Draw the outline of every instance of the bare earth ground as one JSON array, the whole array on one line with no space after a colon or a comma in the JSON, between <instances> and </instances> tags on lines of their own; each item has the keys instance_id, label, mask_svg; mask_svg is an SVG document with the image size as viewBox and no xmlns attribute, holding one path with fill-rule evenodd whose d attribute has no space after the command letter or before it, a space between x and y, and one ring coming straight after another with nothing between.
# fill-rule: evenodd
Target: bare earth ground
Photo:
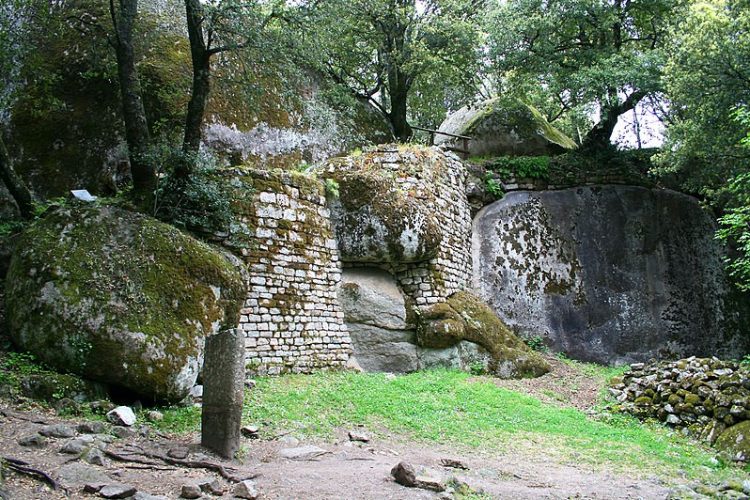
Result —
<instances>
[{"instance_id":1,"label":"bare earth ground","mask_svg":"<svg viewBox=\"0 0 750 500\"><path fill-rule=\"evenodd\" d=\"M188 450L188 460L207 461L228 467L232 475L241 478L253 477L264 499L302 498L307 499L422 499L439 498L439 493L400 486L390 477L390 469L400 461L408 462L427 475L440 477L444 481L454 478L494 498L523 499L556 498L599 498L604 499L667 498L669 487L659 479L610 474L584 465L566 464L550 456L533 456L521 449L506 451L456 449L431 443L416 442L400 437L375 438L369 443L353 443L348 440L346 429L341 429L336 439L328 442L317 440L299 442L290 436L269 440L243 440L243 458L239 461L225 461L208 454L198 446L199 435L173 438L152 432L146 437L140 435L115 441L106 448L118 454L149 452L165 455L171 450ZM37 450L19 446L18 440L39 430L43 425L28 420L43 420L48 424L73 422L59 419L51 412L22 413L0 403L0 410L5 409L7 416L0 416L0 455L26 461L33 467L47 473L62 484L66 491L53 491L38 480L13 473L8 474L3 485L7 498L28 499L85 498L95 496L81 491L85 482L118 482L135 486L141 492L178 499L182 485L208 477L218 479L231 497L231 483L211 471L171 465L136 454L128 455L153 463L145 464L118 461L108 457L103 466L88 465L74 456L58 453L66 439L50 439L46 447ZM538 379L517 381L497 381L498 385L534 395L547 402L584 409L596 402L597 382L562 362L551 358L553 372ZM316 445L329 452L313 460L290 460L279 457L278 450L311 444ZM442 458L456 459L468 466L468 470L451 469L439 465Z\"/></svg>"},{"instance_id":2,"label":"bare earth ground","mask_svg":"<svg viewBox=\"0 0 750 500\"><path fill-rule=\"evenodd\" d=\"M190 451L189 459L225 464L238 477L254 477L263 499L303 498L308 499L346 498L351 499L428 499L438 497L437 493L400 486L390 478L390 469L401 460L407 461L419 469L425 467L445 480L454 477L495 498L529 499L548 498L665 498L669 489L656 479L642 479L598 472L585 467L560 464L547 457L531 457L515 452L492 456L453 451L447 447L390 439L363 444L350 443L342 430L340 438L333 442L321 442L245 441L247 452L241 463L220 460L201 451L197 443L198 435L192 439L172 440L157 436L151 438L135 437L116 441L107 447L119 454L138 449L166 453L173 448L187 447ZM39 429L43 426L11 416L2 420L0 443L3 456L20 459L45 472L62 483L68 492L54 492L40 482L17 474L9 474L3 487L12 499L46 499L95 497L82 491L85 482L116 482L129 484L144 492L178 499L182 484L210 476L217 479L230 490L230 484L216 473L200 469L191 469L163 464L151 466L108 459L104 466L94 466L58 452L65 439L51 439L45 449L33 450L17 445L18 439ZM330 452L314 460L300 461L279 458L279 449L314 444ZM468 466L469 470L450 469L439 465L442 458L458 459ZM46 415L34 414L50 423L59 422L56 418ZM73 472L86 477L76 479L69 477Z\"/></svg>"}]
</instances>

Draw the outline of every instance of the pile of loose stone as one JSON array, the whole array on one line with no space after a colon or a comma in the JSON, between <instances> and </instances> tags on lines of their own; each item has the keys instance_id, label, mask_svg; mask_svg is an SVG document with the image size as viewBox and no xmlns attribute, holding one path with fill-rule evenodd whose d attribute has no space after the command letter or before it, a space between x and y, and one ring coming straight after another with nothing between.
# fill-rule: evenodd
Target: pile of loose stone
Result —
<instances>
[{"instance_id":1,"label":"pile of loose stone","mask_svg":"<svg viewBox=\"0 0 750 500\"><path fill-rule=\"evenodd\" d=\"M612 380L609 391L618 401L617 409L634 415L642 419L655 418L685 433L714 444L722 432L750 418L750 367L734 361L727 361L716 358L691 358L647 364L641 363L632 364L625 374Z\"/></svg>"}]
</instances>

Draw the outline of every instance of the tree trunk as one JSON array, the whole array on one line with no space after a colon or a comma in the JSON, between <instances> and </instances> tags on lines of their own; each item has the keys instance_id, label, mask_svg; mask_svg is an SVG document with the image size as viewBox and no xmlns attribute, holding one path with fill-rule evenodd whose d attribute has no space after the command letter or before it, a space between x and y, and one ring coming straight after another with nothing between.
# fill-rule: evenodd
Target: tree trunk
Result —
<instances>
[{"instance_id":1,"label":"tree trunk","mask_svg":"<svg viewBox=\"0 0 750 500\"><path fill-rule=\"evenodd\" d=\"M400 142L407 142L411 137L413 132L407 120L407 102L409 89L408 78L398 70L394 70L389 77L389 86L390 110L388 117L394 132L396 139Z\"/></svg>"},{"instance_id":2,"label":"tree trunk","mask_svg":"<svg viewBox=\"0 0 750 500\"><path fill-rule=\"evenodd\" d=\"M151 142L136 64L133 43L133 29L137 13L137 6L138 0L119 0L119 12L115 9L114 0L110 0L110 6L112 18L116 33L116 41L115 46L122 103L123 116L129 153L130 166L135 195L145 198L150 198L156 186L156 171L152 162L148 161L147 154Z\"/></svg>"},{"instance_id":3,"label":"tree trunk","mask_svg":"<svg viewBox=\"0 0 750 500\"><path fill-rule=\"evenodd\" d=\"M615 127L618 121L619 116L634 109L646 93L642 91L637 91L629 95L624 102L613 105L606 106L602 105L601 115L601 119L586 136L582 145L582 149L600 149L607 148L611 146L610 140Z\"/></svg>"},{"instance_id":4,"label":"tree trunk","mask_svg":"<svg viewBox=\"0 0 750 500\"><path fill-rule=\"evenodd\" d=\"M2 137L0 134L0 180L3 182L18 206L21 217L25 219L32 219L34 213L31 193L20 177L18 177L11 165L10 158Z\"/></svg>"},{"instance_id":5,"label":"tree trunk","mask_svg":"<svg viewBox=\"0 0 750 500\"><path fill-rule=\"evenodd\" d=\"M183 151L190 155L198 153L200 146L202 127L210 89L210 58L211 54L206 45L202 28L203 10L199 0L185 0L186 15L191 54L193 74L191 97L188 105L183 145ZM190 158L184 166L189 169Z\"/></svg>"}]
</instances>

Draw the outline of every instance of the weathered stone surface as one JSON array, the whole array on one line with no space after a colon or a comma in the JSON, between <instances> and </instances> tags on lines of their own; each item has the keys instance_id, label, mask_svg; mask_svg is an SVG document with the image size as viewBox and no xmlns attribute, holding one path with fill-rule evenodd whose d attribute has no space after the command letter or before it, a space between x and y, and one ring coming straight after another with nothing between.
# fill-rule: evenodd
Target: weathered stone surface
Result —
<instances>
[{"instance_id":1,"label":"weathered stone surface","mask_svg":"<svg viewBox=\"0 0 750 500\"><path fill-rule=\"evenodd\" d=\"M98 493L101 497L109 499L121 499L133 496L136 492L136 488L132 486L123 484L118 484L116 483L107 485L100 489Z\"/></svg>"},{"instance_id":2,"label":"weathered stone surface","mask_svg":"<svg viewBox=\"0 0 750 500\"><path fill-rule=\"evenodd\" d=\"M131 408L127 406L119 406L107 413L107 419L115 425L128 427L134 425L137 419L135 414Z\"/></svg>"},{"instance_id":3,"label":"weathered stone surface","mask_svg":"<svg viewBox=\"0 0 750 500\"><path fill-rule=\"evenodd\" d=\"M200 488L197 484L186 484L181 487L180 497L188 499L196 499L202 497L202 492Z\"/></svg>"},{"instance_id":4,"label":"weathered stone surface","mask_svg":"<svg viewBox=\"0 0 750 500\"><path fill-rule=\"evenodd\" d=\"M402 461L392 468L391 473L397 483L409 487L415 487L417 483L416 473L414 468L411 464Z\"/></svg>"},{"instance_id":5,"label":"weathered stone surface","mask_svg":"<svg viewBox=\"0 0 750 500\"><path fill-rule=\"evenodd\" d=\"M228 323L234 328L238 320L243 288L241 275L222 254L167 225L141 215L110 207L60 208L37 222L25 233L16 249L7 278L7 317L12 340L50 365L74 372L90 379L125 387L149 399L178 402L194 383L202 362L204 338Z\"/></svg>"},{"instance_id":6,"label":"weathered stone surface","mask_svg":"<svg viewBox=\"0 0 750 500\"><path fill-rule=\"evenodd\" d=\"M18 444L25 447L42 448L47 445L47 438L37 433L23 437L18 440Z\"/></svg>"},{"instance_id":7,"label":"weathered stone surface","mask_svg":"<svg viewBox=\"0 0 750 500\"><path fill-rule=\"evenodd\" d=\"M719 436L715 444L716 448L730 456L733 460L738 461L746 462L750 461L750 420L746 420L727 429Z\"/></svg>"},{"instance_id":8,"label":"weathered stone surface","mask_svg":"<svg viewBox=\"0 0 750 500\"><path fill-rule=\"evenodd\" d=\"M234 497L239 498L250 500L255 500L260 498L260 494L253 480L245 480L238 483L234 486L233 493Z\"/></svg>"},{"instance_id":9,"label":"weathered stone surface","mask_svg":"<svg viewBox=\"0 0 750 500\"><path fill-rule=\"evenodd\" d=\"M110 478L105 472L86 464L79 462L74 462L63 465L59 470L58 475L61 482L67 486L82 485L88 483L103 485L109 484L112 482Z\"/></svg>"},{"instance_id":10,"label":"weathered stone surface","mask_svg":"<svg viewBox=\"0 0 750 500\"><path fill-rule=\"evenodd\" d=\"M330 453L328 451L313 445L300 446L302 447L280 449L279 456L286 459L303 461L310 460L314 460L322 456Z\"/></svg>"},{"instance_id":11,"label":"weathered stone surface","mask_svg":"<svg viewBox=\"0 0 750 500\"><path fill-rule=\"evenodd\" d=\"M368 325L390 330L403 330L407 328L405 302L404 297L391 273L374 268L351 268L343 271L342 280L338 293L338 298L345 313L345 319L347 323L352 323Z\"/></svg>"},{"instance_id":12,"label":"weathered stone surface","mask_svg":"<svg viewBox=\"0 0 750 500\"><path fill-rule=\"evenodd\" d=\"M203 370L204 393L201 420L201 445L226 458L232 458L239 449L245 374L245 339L240 329L231 329L206 338L205 362Z\"/></svg>"},{"instance_id":13,"label":"weathered stone surface","mask_svg":"<svg viewBox=\"0 0 750 500\"><path fill-rule=\"evenodd\" d=\"M348 432L348 436L350 441L361 442L366 443L370 441L370 436L366 432L359 430L353 430Z\"/></svg>"},{"instance_id":14,"label":"weathered stone surface","mask_svg":"<svg viewBox=\"0 0 750 500\"><path fill-rule=\"evenodd\" d=\"M332 167L326 175L338 184L339 197L331 200L332 217L342 259L347 262L384 263L401 263L426 261L435 256L441 241L441 232L431 206L409 195L388 172L375 169L369 170L350 170L340 167Z\"/></svg>"},{"instance_id":15,"label":"weathered stone surface","mask_svg":"<svg viewBox=\"0 0 750 500\"><path fill-rule=\"evenodd\" d=\"M491 355L491 360L487 369L491 373L502 378L537 377L549 371L549 365L539 354L533 351L508 328L487 305L474 295L468 292L459 292L449 297L446 302L435 305L423 311L418 317L417 334L417 341L420 346L432 348L444 348L456 345L464 339L484 347Z\"/></svg>"},{"instance_id":16,"label":"weathered stone surface","mask_svg":"<svg viewBox=\"0 0 750 500\"><path fill-rule=\"evenodd\" d=\"M542 336L550 347L577 359L607 363L621 363L666 356L713 354L731 358L746 353L749 336L732 306L733 298L722 271L722 253L714 237L715 226L711 215L703 211L695 199L672 191L610 185L542 192L514 192L482 210L473 223L474 284L481 298L514 330L525 336Z\"/></svg>"},{"instance_id":17,"label":"weathered stone surface","mask_svg":"<svg viewBox=\"0 0 750 500\"><path fill-rule=\"evenodd\" d=\"M56 438L68 438L72 437L76 435L76 430L71 426L63 424L56 424L52 425L47 425L40 429L39 433L44 436Z\"/></svg>"},{"instance_id":18,"label":"weathered stone surface","mask_svg":"<svg viewBox=\"0 0 750 500\"><path fill-rule=\"evenodd\" d=\"M449 116L438 129L442 132L473 137L469 144L469 152L470 156L495 155L541 155L554 153L575 147L574 142L552 126L537 112L521 102L495 98L471 107L464 107ZM447 144L463 149L463 142L444 135L436 134L436 144Z\"/></svg>"}]
</instances>

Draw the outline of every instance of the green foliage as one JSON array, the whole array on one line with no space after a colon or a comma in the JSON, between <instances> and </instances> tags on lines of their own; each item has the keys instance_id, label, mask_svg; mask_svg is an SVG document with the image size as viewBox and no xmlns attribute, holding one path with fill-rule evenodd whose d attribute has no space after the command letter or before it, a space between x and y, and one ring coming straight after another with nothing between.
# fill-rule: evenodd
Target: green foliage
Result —
<instances>
[{"instance_id":1,"label":"green foliage","mask_svg":"<svg viewBox=\"0 0 750 500\"><path fill-rule=\"evenodd\" d=\"M485 187L486 191L496 198L501 200L505 194L501 181L494 177L492 173L488 172L484 177Z\"/></svg>"},{"instance_id":2,"label":"green foliage","mask_svg":"<svg viewBox=\"0 0 750 500\"><path fill-rule=\"evenodd\" d=\"M601 121L620 114L630 105L661 90L660 66L666 30L676 13L680 2L661 0L618 2L604 2L596 0L563 0L552 2L541 0L516 0L497 3L497 7L488 17L487 26L493 75L499 92L516 94L535 105L550 119L568 118L562 127L568 134L585 135L591 128L590 118L598 108L601 112Z\"/></svg>"},{"instance_id":3,"label":"green foliage","mask_svg":"<svg viewBox=\"0 0 750 500\"><path fill-rule=\"evenodd\" d=\"M338 182L334 179L330 178L325 178L325 187L326 195L334 199L338 199L340 195L339 189L340 187Z\"/></svg>"},{"instance_id":4,"label":"green foliage","mask_svg":"<svg viewBox=\"0 0 750 500\"><path fill-rule=\"evenodd\" d=\"M549 350L542 336L537 335L531 337L523 338L524 341L532 350L540 352L548 352Z\"/></svg>"},{"instance_id":5,"label":"green foliage","mask_svg":"<svg viewBox=\"0 0 750 500\"><path fill-rule=\"evenodd\" d=\"M687 189L694 192L702 192L712 198L720 207L723 203L721 191L727 181L750 169L750 149L743 147L742 141L747 137L748 125L735 111L750 102L750 57L750 9L747 0L712 0L692 3L679 24L673 28L669 54L664 69L664 79L670 104L666 144L659 158L659 173L677 173Z\"/></svg>"},{"instance_id":6,"label":"green foliage","mask_svg":"<svg viewBox=\"0 0 750 500\"><path fill-rule=\"evenodd\" d=\"M486 168L499 175L504 178L509 178L514 177L519 178L542 179L547 179L549 175L550 157L546 156L519 156L515 157L507 156L495 157L485 165Z\"/></svg>"},{"instance_id":7,"label":"green foliage","mask_svg":"<svg viewBox=\"0 0 750 500\"><path fill-rule=\"evenodd\" d=\"M212 157L200 154L196 157L188 155L177 149L171 150L160 150L161 157L154 160L162 166L174 168L178 162L193 162L194 167L190 176L186 177L179 175L172 170L160 179L155 193L154 216L179 228L187 229L201 234L219 232L225 233L229 231L232 218L230 202L231 194L218 173L218 169Z\"/></svg>"},{"instance_id":8,"label":"green foliage","mask_svg":"<svg viewBox=\"0 0 750 500\"><path fill-rule=\"evenodd\" d=\"M726 260L727 268L730 275L741 290L750 291L750 173L745 173L737 176L728 183L727 191L733 197L732 201L738 205L728 209L726 213L719 219L720 228L716 234L718 239L730 243L731 255Z\"/></svg>"},{"instance_id":9,"label":"green foliage","mask_svg":"<svg viewBox=\"0 0 750 500\"><path fill-rule=\"evenodd\" d=\"M392 105L406 97L411 118L422 125L435 126L441 122L447 108L455 109L473 97L478 81L478 64L477 51L481 34L478 21L479 12L471 0L431 0L420 2L413 0L330 0L318 3L304 2L313 6L306 21L307 36L301 39L301 49L308 63L313 63L333 80L363 98L368 99L388 117L393 112Z\"/></svg>"}]
</instances>

